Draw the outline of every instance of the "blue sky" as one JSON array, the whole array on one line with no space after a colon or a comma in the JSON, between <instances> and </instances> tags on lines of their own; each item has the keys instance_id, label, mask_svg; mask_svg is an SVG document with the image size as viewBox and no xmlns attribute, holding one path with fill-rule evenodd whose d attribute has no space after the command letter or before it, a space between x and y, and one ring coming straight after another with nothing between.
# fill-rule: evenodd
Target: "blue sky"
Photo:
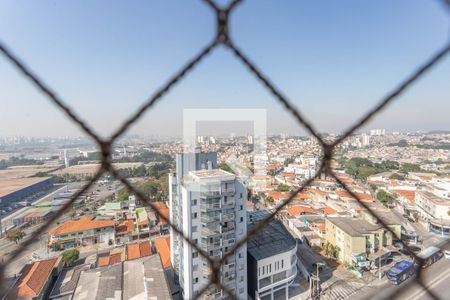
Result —
<instances>
[{"instance_id":1,"label":"blue sky","mask_svg":"<svg viewBox=\"0 0 450 300\"><path fill-rule=\"evenodd\" d=\"M418 66L444 45L450 38L450 13L438 0L357 1L285 1L247 0L237 8L231 19L231 34L234 41L308 118L322 131L341 132L385 95ZM201 1L37 1L5 0L0 2L0 40L16 53L61 96L64 100L102 135L108 135L130 114L189 59L213 38L215 29L214 12ZM182 135L182 112L184 108L266 108L268 112L268 130L273 133L305 133L248 71L225 48L220 48L207 58L134 126L130 132L145 135ZM25 80L0 55L0 135L78 136L81 132L72 124ZM391 130L450 129L448 114L450 110L450 58L447 57L416 85L365 128L384 127Z\"/></svg>"}]
</instances>

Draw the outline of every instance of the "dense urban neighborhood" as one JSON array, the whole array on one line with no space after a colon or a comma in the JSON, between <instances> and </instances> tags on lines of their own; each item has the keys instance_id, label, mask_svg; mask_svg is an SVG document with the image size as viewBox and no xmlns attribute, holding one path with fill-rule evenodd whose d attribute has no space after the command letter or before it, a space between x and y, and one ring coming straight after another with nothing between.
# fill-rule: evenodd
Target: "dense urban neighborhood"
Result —
<instances>
[{"instance_id":1,"label":"dense urban neighborhood","mask_svg":"<svg viewBox=\"0 0 450 300\"><path fill-rule=\"evenodd\" d=\"M17 137L0 139L0 254L2 262L10 260L1 289L1 299L191 299L200 295L205 299L228 299L230 291L239 299L352 299L375 298L414 279L418 264L425 268L422 274L435 293L445 298L450 266L450 246L445 243L450 236L450 134L446 132L426 132L404 133L375 129L349 137L337 149L331 165L337 178L320 170L322 155L320 146L314 137L280 135L267 137L264 153L255 153L256 137L231 135L227 137L198 136L192 152L184 152L183 143L176 139L160 141L128 136L115 146L112 159L116 169L146 197L141 198L110 175L103 176L85 192L77 195L78 190L92 178L99 167L99 152L85 139L41 139ZM221 287L208 285L214 274L209 259L223 260L219 270ZM33 235L63 207L65 212L38 238ZM30 238L33 242L17 258L13 252ZM423 297L421 289L409 290L408 300ZM324 140L332 142L340 136L333 134L323 134Z\"/></svg>"}]
</instances>

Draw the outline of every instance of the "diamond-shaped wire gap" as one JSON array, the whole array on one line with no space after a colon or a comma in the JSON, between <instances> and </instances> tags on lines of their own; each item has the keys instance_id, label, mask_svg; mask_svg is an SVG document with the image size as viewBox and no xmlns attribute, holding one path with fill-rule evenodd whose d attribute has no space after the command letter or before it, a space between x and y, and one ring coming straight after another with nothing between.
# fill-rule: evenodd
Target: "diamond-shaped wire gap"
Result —
<instances>
[{"instance_id":1,"label":"diamond-shaped wire gap","mask_svg":"<svg viewBox=\"0 0 450 300\"><path fill-rule=\"evenodd\" d=\"M326 145L323 140L311 123L301 114L299 110L295 108L293 104L283 95L257 67L231 42L225 44L239 60L242 64L243 63L249 70L270 92L284 107L287 110L291 113L298 122L300 124L305 128L324 146Z\"/></svg>"},{"instance_id":2,"label":"diamond-shaped wire gap","mask_svg":"<svg viewBox=\"0 0 450 300\"><path fill-rule=\"evenodd\" d=\"M334 146L340 143L349 136L366 123L382 110L389 104L394 101L416 82L417 80L421 78L433 67L446 55L450 52L450 42L444 48L440 50L428 60L420 66L410 75L398 86L390 93L384 98L380 102L380 103L371 110L364 116L347 130L341 137L334 142Z\"/></svg>"},{"instance_id":3,"label":"diamond-shaped wire gap","mask_svg":"<svg viewBox=\"0 0 450 300\"><path fill-rule=\"evenodd\" d=\"M111 175L115 178L122 182L123 185L129 190L143 203L151 208L155 213L157 217L162 219L169 224L173 231L179 235L203 257L210 263L210 267L213 263L213 262L209 255L201 249L188 237L184 235L181 229L172 224L168 218L163 214L161 212L155 204L150 201L143 193L132 184L131 184L129 180L121 175L114 167L115 166L110 165L108 170Z\"/></svg>"},{"instance_id":4,"label":"diamond-shaped wire gap","mask_svg":"<svg viewBox=\"0 0 450 300\"><path fill-rule=\"evenodd\" d=\"M134 123L150 108L159 100L166 94L170 91L170 89L182 79L200 62L219 44L214 40L209 44L197 54L194 58L190 60L176 73L171 77L168 82L159 89L133 114L125 121L111 137L111 141L113 141L123 134L130 126Z\"/></svg>"},{"instance_id":5,"label":"diamond-shaped wire gap","mask_svg":"<svg viewBox=\"0 0 450 300\"><path fill-rule=\"evenodd\" d=\"M241 247L250 239L258 233L258 231L268 224L270 221L294 199L296 195L303 191L306 187L310 186L311 183L320 176L325 167L326 162L323 159L321 163L317 169L314 177L311 178L304 182L299 188L292 192L290 196L268 216L262 220L255 226L251 230L247 232L246 236L235 244L233 248L230 251L230 252L224 255L220 262L221 266L225 261L228 258L236 251Z\"/></svg>"},{"instance_id":6,"label":"diamond-shaped wire gap","mask_svg":"<svg viewBox=\"0 0 450 300\"><path fill-rule=\"evenodd\" d=\"M388 231L389 231L394 238L394 236L398 238L393 230L383 221L378 217L376 213L371 210L369 206L364 203L348 186L338 178L332 169L330 169L330 173L335 179L344 189L347 192L355 199L357 200L359 204L367 210L372 216L376 218L379 223ZM421 282L421 278L423 261L424 260L419 257L411 250L407 244L400 240L400 242L404 248L410 255L414 257L414 261L418 262L418 267L416 271L417 280ZM431 297L435 298L433 293Z\"/></svg>"},{"instance_id":7,"label":"diamond-shaped wire gap","mask_svg":"<svg viewBox=\"0 0 450 300\"><path fill-rule=\"evenodd\" d=\"M0 279L4 279L4 272L7 266L25 250L29 246L37 239L48 230L51 225L59 218L63 215L63 213L69 209L72 205L74 201L80 197L84 192L88 191L91 186L102 176L106 169L105 167L102 167L89 182L88 182L70 198L71 199L48 220L44 224L44 225L37 229L30 237L20 244L20 247L13 251L11 256L9 260L4 262L0 266ZM0 290L3 290L2 284L5 282L2 280L0 282Z\"/></svg>"},{"instance_id":8,"label":"diamond-shaped wire gap","mask_svg":"<svg viewBox=\"0 0 450 300\"><path fill-rule=\"evenodd\" d=\"M89 126L65 104L63 100L57 96L55 92L47 85L35 74L11 51L0 41L0 52L5 56L7 60L11 62L21 74L25 77L42 93L55 105L65 113L65 115L78 125L84 132L95 140L98 144L102 143L100 137L95 133L93 129Z\"/></svg>"}]
</instances>

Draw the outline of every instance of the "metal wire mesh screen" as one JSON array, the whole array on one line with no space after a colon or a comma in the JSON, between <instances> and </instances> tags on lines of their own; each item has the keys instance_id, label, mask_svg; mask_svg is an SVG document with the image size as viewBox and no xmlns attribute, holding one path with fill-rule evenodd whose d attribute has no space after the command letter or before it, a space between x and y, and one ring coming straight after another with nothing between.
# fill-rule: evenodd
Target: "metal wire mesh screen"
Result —
<instances>
[{"instance_id":1,"label":"metal wire mesh screen","mask_svg":"<svg viewBox=\"0 0 450 300\"><path fill-rule=\"evenodd\" d=\"M90 137L96 142L101 153L101 166L93 178L71 197L69 201L27 240L22 243L19 248L11 254L11 258L0 266L0 278L3 278L5 268L41 235L48 230L51 225L69 209L73 202L91 187L101 176L107 172L120 181L144 203L153 209L158 217L164 219L175 233L179 234L190 245L209 263L211 270L211 276L210 283L197 293L196 298L201 297L210 286L214 285L222 290L232 298L236 298L233 292L222 285L222 279L220 273L220 267L238 248L242 246L262 228L266 225L303 190L309 185L323 172L334 178L339 185L343 188L387 230L394 236L396 236L392 229L343 182L336 175L331 166L331 162L336 147L396 99L439 62L450 52L450 42L419 66L396 87L391 91L374 107L358 120L335 141L331 143L325 142L311 123L306 120L301 112L293 106L291 102L248 57L239 48L233 41L229 33L229 17L243 0L234 0L225 8L218 6L213 0L204 0L205 5L209 6L216 14L216 35L212 41L190 60L159 89L132 115L119 128L109 139L102 139L68 107L62 99L40 78L8 48L0 41L0 53L27 79L72 121L76 124ZM112 144L120 137L158 101L162 100L167 93L179 82L189 74L205 57L213 52L217 47L223 47L229 50L242 65L266 88L276 101L280 102L288 112L294 116L298 123L317 139L322 149L320 166L316 171L316 177L308 180L266 218L248 232L246 238L237 242L231 250L220 259L213 259L196 244L183 235L182 231L171 223L145 195L134 186L115 169L112 164ZM403 247L420 263L414 280L395 290L396 295L414 284L422 286L429 296L434 299L439 299L424 283L421 274L421 266L423 262L408 246L402 242ZM450 1L443 0L444 7L450 10ZM395 296L390 294L388 298Z\"/></svg>"}]
</instances>

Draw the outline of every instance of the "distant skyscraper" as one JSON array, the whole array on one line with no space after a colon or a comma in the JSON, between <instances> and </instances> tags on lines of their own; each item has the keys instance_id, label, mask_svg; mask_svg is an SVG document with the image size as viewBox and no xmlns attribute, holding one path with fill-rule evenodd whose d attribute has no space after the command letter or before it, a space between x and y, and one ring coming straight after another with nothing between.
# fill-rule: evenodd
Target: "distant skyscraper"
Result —
<instances>
[{"instance_id":1,"label":"distant skyscraper","mask_svg":"<svg viewBox=\"0 0 450 300\"><path fill-rule=\"evenodd\" d=\"M246 138L248 138L248 144L253 144L253 137L254 136L250 135Z\"/></svg>"},{"instance_id":2,"label":"distant skyscraper","mask_svg":"<svg viewBox=\"0 0 450 300\"><path fill-rule=\"evenodd\" d=\"M176 159L176 172L169 175L169 189L170 219L173 224L182 230L185 236L193 241L212 258L220 259L233 248L237 241L243 238L246 232L246 189L242 182L233 174L217 169L217 153L193 153L191 154L177 154ZM209 281L211 277L211 271L207 262L194 248L171 230L171 260L175 274L178 278L184 299L192 299ZM240 300L246 298L247 292L246 244L225 261L220 272L222 284L235 293ZM218 299L225 298L225 294L219 289L212 287L203 295L207 298Z\"/></svg>"},{"instance_id":3,"label":"distant skyscraper","mask_svg":"<svg viewBox=\"0 0 450 300\"><path fill-rule=\"evenodd\" d=\"M378 136L385 135L385 129L373 129L371 130L370 131L370 135L373 136Z\"/></svg>"},{"instance_id":4,"label":"distant skyscraper","mask_svg":"<svg viewBox=\"0 0 450 300\"><path fill-rule=\"evenodd\" d=\"M68 154L66 148L64 151L64 160L65 166L67 169L70 165Z\"/></svg>"},{"instance_id":5,"label":"distant skyscraper","mask_svg":"<svg viewBox=\"0 0 450 300\"><path fill-rule=\"evenodd\" d=\"M370 144L370 136L364 133L363 133L361 137L361 142L363 147L369 146Z\"/></svg>"}]
</instances>

